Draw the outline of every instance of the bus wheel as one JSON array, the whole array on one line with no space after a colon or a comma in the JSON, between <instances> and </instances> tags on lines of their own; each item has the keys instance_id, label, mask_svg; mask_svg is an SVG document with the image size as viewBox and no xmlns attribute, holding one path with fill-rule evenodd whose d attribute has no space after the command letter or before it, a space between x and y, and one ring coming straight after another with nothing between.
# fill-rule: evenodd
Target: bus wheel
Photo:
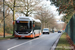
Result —
<instances>
[{"instance_id":1,"label":"bus wheel","mask_svg":"<svg viewBox=\"0 0 75 50\"><path fill-rule=\"evenodd\" d=\"M21 39L19 36L18 39Z\"/></svg>"},{"instance_id":2,"label":"bus wheel","mask_svg":"<svg viewBox=\"0 0 75 50\"><path fill-rule=\"evenodd\" d=\"M40 36L40 32L39 31L39 35L38 38Z\"/></svg>"}]
</instances>

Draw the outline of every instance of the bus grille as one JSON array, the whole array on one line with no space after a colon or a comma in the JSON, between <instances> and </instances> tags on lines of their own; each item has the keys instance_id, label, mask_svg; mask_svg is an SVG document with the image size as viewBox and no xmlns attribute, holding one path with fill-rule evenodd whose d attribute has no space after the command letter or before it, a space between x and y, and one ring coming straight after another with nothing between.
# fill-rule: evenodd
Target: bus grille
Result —
<instances>
[{"instance_id":1,"label":"bus grille","mask_svg":"<svg viewBox=\"0 0 75 50\"><path fill-rule=\"evenodd\" d=\"M29 34L27 33L17 33L20 34Z\"/></svg>"}]
</instances>

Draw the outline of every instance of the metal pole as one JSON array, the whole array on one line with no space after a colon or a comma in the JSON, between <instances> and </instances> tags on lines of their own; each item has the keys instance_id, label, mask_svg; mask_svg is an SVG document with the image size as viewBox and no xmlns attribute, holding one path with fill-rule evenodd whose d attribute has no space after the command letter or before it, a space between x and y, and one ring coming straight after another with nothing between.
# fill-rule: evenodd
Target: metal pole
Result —
<instances>
[{"instance_id":1,"label":"metal pole","mask_svg":"<svg viewBox=\"0 0 75 50\"><path fill-rule=\"evenodd\" d=\"M15 0L14 0L13 11L13 21L14 23L15 11ZM13 37L14 35L14 28L15 26L13 24Z\"/></svg>"},{"instance_id":2,"label":"metal pole","mask_svg":"<svg viewBox=\"0 0 75 50\"><path fill-rule=\"evenodd\" d=\"M4 5L5 0L3 0L3 13L4 23L3 27L4 29L4 39L5 37L5 3Z\"/></svg>"}]
</instances>

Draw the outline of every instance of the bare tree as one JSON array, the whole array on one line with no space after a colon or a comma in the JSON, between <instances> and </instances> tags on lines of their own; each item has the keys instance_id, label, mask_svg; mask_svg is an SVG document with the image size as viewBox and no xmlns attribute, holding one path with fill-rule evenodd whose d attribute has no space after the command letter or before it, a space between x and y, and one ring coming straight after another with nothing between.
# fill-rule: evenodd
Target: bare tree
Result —
<instances>
[{"instance_id":1,"label":"bare tree","mask_svg":"<svg viewBox=\"0 0 75 50\"><path fill-rule=\"evenodd\" d=\"M10 32L10 30L13 31L10 29L13 29L9 27L12 27L12 18L13 20L11 9L7 6L5 6L5 19L6 17L5 22L5 28L6 26L5 31L7 29L8 31L8 28ZM1 0L0 3L0 27L4 27L3 26L3 20L4 22L3 13L3 0ZM6 5L6 4L5 3L5 5ZM8 26L8 27L7 28L7 26ZM2 29L3 28L1 28L1 29Z\"/></svg>"},{"instance_id":2,"label":"bare tree","mask_svg":"<svg viewBox=\"0 0 75 50\"><path fill-rule=\"evenodd\" d=\"M41 1L39 0L15 0L15 12L22 13L26 16L28 16L33 13L34 10L35 12L35 6L39 4ZM7 0L6 4L13 12L13 0L12 0L8 2Z\"/></svg>"},{"instance_id":3,"label":"bare tree","mask_svg":"<svg viewBox=\"0 0 75 50\"><path fill-rule=\"evenodd\" d=\"M39 0L35 1L37 0L7 0L5 2L5 18L9 16L10 14L13 15L12 11L13 13L14 1L15 1L15 12L25 14L23 15L28 16L34 12L35 12L36 7L35 9L36 5L38 5L38 3L42 2ZM0 21L3 22L4 18L3 20L3 15L2 12L3 14L2 8L3 10L3 5L2 0L0 0L1 1L0 4ZM12 17L11 16L11 18L12 18Z\"/></svg>"},{"instance_id":4,"label":"bare tree","mask_svg":"<svg viewBox=\"0 0 75 50\"><path fill-rule=\"evenodd\" d=\"M45 8L42 7L42 6L38 6L40 7L37 7L37 13L36 11L37 15L36 13L35 18L40 19L42 23L42 29L45 28L47 28L54 27L56 23L55 22L54 16L50 11Z\"/></svg>"}]
</instances>

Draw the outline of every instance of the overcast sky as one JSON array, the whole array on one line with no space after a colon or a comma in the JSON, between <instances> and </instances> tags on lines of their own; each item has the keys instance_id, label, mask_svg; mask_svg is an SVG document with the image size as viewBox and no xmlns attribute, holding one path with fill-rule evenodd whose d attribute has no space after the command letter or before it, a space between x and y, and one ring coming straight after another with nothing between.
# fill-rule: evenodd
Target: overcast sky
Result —
<instances>
[{"instance_id":1,"label":"overcast sky","mask_svg":"<svg viewBox=\"0 0 75 50\"><path fill-rule=\"evenodd\" d=\"M43 0L42 4L43 2L43 4L47 4L46 7L47 5L49 9L52 13L53 11L53 15L54 14L56 19L58 19L62 18L63 14L59 15L59 12L55 10L57 10L57 9L55 5L51 5L51 2L49 1Z\"/></svg>"}]
</instances>

